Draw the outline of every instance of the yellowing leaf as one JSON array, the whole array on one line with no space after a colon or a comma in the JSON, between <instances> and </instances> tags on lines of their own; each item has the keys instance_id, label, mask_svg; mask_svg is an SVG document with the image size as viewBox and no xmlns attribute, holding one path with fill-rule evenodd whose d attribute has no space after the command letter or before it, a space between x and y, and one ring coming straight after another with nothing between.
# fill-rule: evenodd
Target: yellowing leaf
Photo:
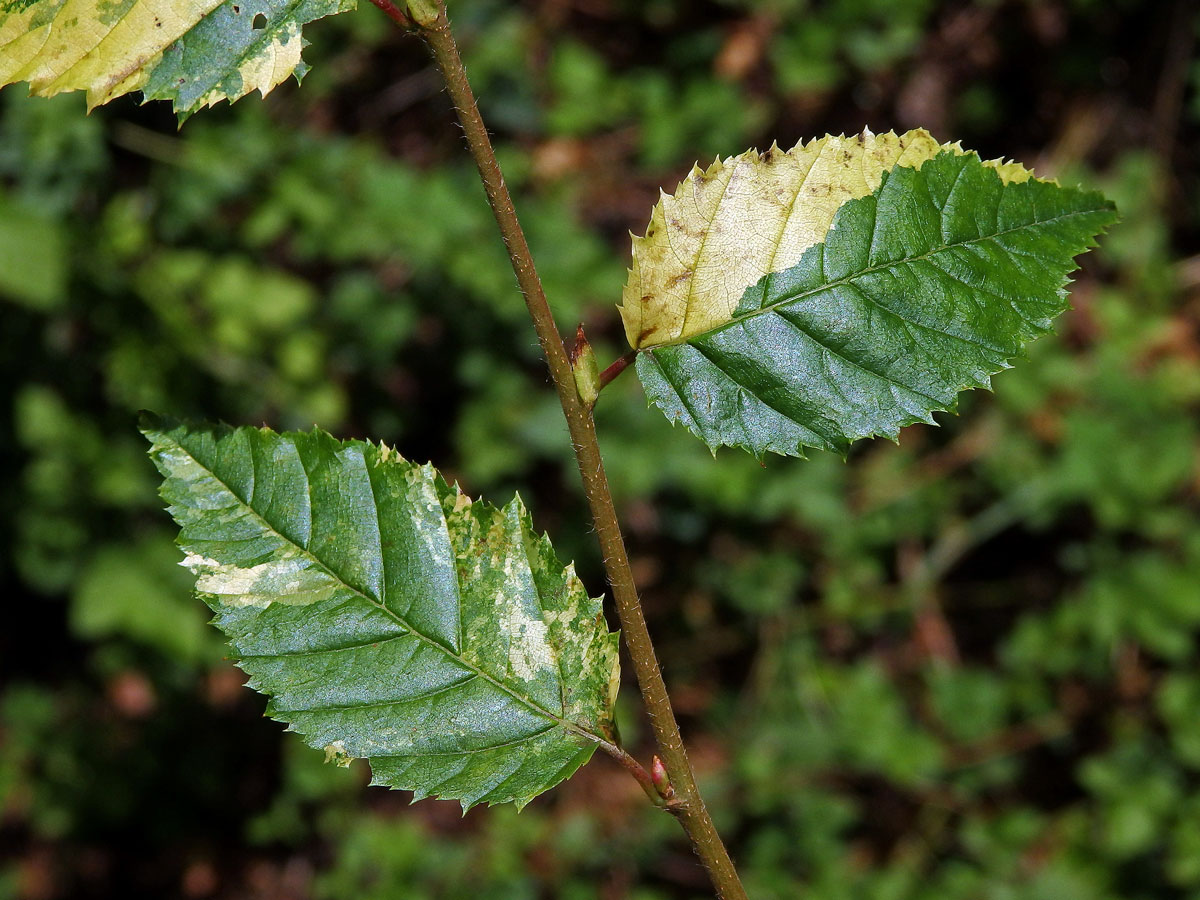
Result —
<instances>
[{"instance_id":1,"label":"yellowing leaf","mask_svg":"<svg viewBox=\"0 0 1200 900\"><path fill-rule=\"evenodd\" d=\"M624 312L631 342L638 348L636 368L650 401L714 449L722 445L802 457L805 446L844 452L852 441L877 434L895 438L903 425L932 421L932 411L952 410L962 389L990 387L990 377L1008 366L1067 307L1066 285L1076 257L1116 218L1114 207L1100 195L1039 180L1014 163L986 162L954 145L938 147L922 131L874 140L883 157L910 162L884 170L879 153L854 152L874 139L826 139L801 150L810 173L797 179L767 178L762 172L794 171L796 165L753 154L710 170L725 186L694 207L703 213L688 220L682 193L660 204L658 224L635 248L635 262ZM705 193L693 172L694 194ZM681 253L683 237L696 239Z\"/></svg>"},{"instance_id":2,"label":"yellowing leaf","mask_svg":"<svg viewBox=\"0 0 1200 900\"><path fill-rule=\"evenodd\" d=\"M86 90L89 108L114 97L114 89L161 56L162 51L219 5L222 0L191 0L182 4L164 0L136 0L132 2L100 2L96 0L53 0L28 4L23 11L0 13L0 83L28 81L34 94L48 97L64 91Z\"/></svg>"},{"instance_id":3,"label":"yellowing leaf","mask_svg":"<svg viewBox=\"0 0 1200 900\"><path fill-rule=\"evenodd\" d=\"M768 273L783 271L795 265L808 248L825 240L837 211L848 201L871 194L879 188L883 175L897 167L918 168L941 152L965 153L958 144L939 144L928 132L918 129L901 135L864 132L853 137L827 136L782 152L776 145L761 154L754 150L712 164L706 171L695 167L672 196L664 193L654 210L645 237L634 237L632 267L624 292L621 312L630 346L641 349L679 342L729 322L745 291ZM1005 182L1025 182L1031 174L1017 163L989 162Z\"/></svg>"},{"instance_id":4,"label":"yellowing leaf","mask_svg":"<svg viewBox=\"0 0 1200 900\"><path fill-rule=\"evenodd\" d=\"M135 90L143 90L148 99L170 99L183 117L223 99L235 100L256 89L264 95L292 74L303 75L301 27L309 21L355 7L354 0L119 0L10 0L0 7L0 86L26 80L35 95L50 96L65 91L84 90L89 109Z\"/></svg>"}]
</instances>

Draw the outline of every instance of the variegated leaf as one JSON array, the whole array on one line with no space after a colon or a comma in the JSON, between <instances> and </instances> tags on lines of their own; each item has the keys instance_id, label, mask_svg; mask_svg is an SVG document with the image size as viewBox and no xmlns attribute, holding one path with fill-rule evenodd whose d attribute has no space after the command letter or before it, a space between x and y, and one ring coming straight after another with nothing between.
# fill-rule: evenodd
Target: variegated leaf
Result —
<instances>
[{"instance_id":1,"label":"variegated leaf","mask_svg":"<svg viewBox=\"0 0 1200 900\"><path fill-rule=\"evenodd\" d=\"M1113 205L1100 196L1037 179L1016 162L982 161L956 144L939 144L924 130L905 133L822 138L784 152L775 147L694 169L672 196L662 195L644 237L635 237L632 264L621 310L628 340L638 354L636 367L651 401L713 448L725 445L798 456L809 446L843 452L853 440L874 435L896 436L901 427L955 407L957 394L967 388L984 387L1067 307L1066 285L1075 260L1116 217Z\"/></svg>"},{"instance_id":2,"label":"variegated leaf","mask_svg":"<svg viewBox=\"0 0 1200 900\"><path fill-rule=\"evenodd\" d=\"M271 696L267 712L335 760L369 759L375 783L474 804L512 801L520 806L564 779L590 758L600 741L613 741L612 715L618 679L617 635L608 632L599 600L589 598L573 569L558 562L547 537L536 534L519 498L501 509L468 498L429 467L410 463L385 446L354 441L340 442L321 432L277 434L267 429L187 426L147 416L142 425L163 478L162 493L181 529L179 540L200 596L209 604L253 687Z\"/></svg>"}]
</instances>

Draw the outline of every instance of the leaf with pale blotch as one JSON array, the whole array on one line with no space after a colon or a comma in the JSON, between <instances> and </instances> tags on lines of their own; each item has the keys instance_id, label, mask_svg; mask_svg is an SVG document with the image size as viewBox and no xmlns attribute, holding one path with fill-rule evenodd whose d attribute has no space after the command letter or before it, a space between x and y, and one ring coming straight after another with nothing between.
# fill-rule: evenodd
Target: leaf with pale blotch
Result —
<instances>
[{"instance_id":1,"label":"leaf with pale blotch","mask_svg":"<svg viewBox=\"0 0 1200 900\"><path fill-rule=\"evenodd\" d=\"M662 195L644 237L636 237L621 313L647 395L673 421L681 421L712 449L723 445L802 456L805 447L843 451L858 437L897 435L900 427L954 408L959 391L984 387L1067 307L1065 287L1075 259L1117 215L1102 196L1037 179L1018 163L982 160L955 144L939 144L925 131L822 138L786 151L749 152L691 173L672 196Z\"/></svg>"},{"instance_id":2,"label":"leaf with pale blotch","mask_svg":"<svg viewBox=\"0 0 1200 900\"><path fill-rule=\"evenodd\" d=\"M462 801L463 806L513 801L520 806L561 781L588 760L600 741L613 742L612 711L618 679L617 635L608 633L599 600L589 598L572 567L559 564L547 537L537 535L518 497L500 510L448 486L432 467L409 463L384 445L336 440L321 432L277 434L267 429L183 425L146 415L141 424L164 480L162 494L181 529L179 540L199 593L216 615L253 687L271 696L267 712L338 762L365 757L371 764L374 783Z\"/></svg>"},{"instance_id":3,"label":"leaf with pale blotch","mask_svg":"<svg viewBox=\"0 0 1200 900\"><path fill-rule=\"evenodd\" d=\"M233 101L257 89L264 96L290 75L304 75L302 26L315 19L354 8L355 0L106 0L0 0L0 86L27 80L34 95L49 96L66 91L85 90L89 109L139 89L147 99L170 99L182 119L223 99Z\"/></svg>"}]
</instances>

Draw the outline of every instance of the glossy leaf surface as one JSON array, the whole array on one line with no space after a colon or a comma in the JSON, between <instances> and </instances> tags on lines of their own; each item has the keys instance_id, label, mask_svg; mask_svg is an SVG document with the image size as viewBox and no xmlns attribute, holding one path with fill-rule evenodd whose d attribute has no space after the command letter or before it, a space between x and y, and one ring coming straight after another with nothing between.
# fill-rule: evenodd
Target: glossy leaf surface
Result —
<instances>
[{"instance_id":1,"label":"glossy leaf surface","mask_svg":"<svg viewBox=\"0 0 1200 900\"><path fill-rule=\"evenodd\" d=\"M954 145L936 145L924 131L900 135L827 138L789 152L746 155L691 175L673 197L663 197L645 237L635 239L635 257L622 311L631 345L638 349L637 370L651 400L673 421L681 421L710 447L741 446L756 454L802 455L806 446L843 452L853 440L874 435L895 437L901 427L954 407L959 391L984 387L1067 307L1066 283L1078 256L1115 217L1114 206L1099 195L1036 179L1016 163L986 162Z\"/></svg>"},{"instance_id":2,"label":"glossy leaf surface","mask_svg":"<svg viewBox=\"0 0 1200 900\"><path fill-rule=\"evenodd\" d=\"M518 497L502 509L469 499L430 468L408 462L384 445L338 441L321 432L277 434L266 429L195 427L145 417L142 426L163 479L162 493L181 529L179 540L200 595L212 609L254 688L272 696L267 711L337 761L367 758L376 783L461 800L464 806L511 801L521 805L566 778L588 759L600 740L612 740L612 709L618 678L617 635L607 632L599 600L589 598L571 566L559 564L546 537L537 535Z\"/></svg>"}]
</instances>

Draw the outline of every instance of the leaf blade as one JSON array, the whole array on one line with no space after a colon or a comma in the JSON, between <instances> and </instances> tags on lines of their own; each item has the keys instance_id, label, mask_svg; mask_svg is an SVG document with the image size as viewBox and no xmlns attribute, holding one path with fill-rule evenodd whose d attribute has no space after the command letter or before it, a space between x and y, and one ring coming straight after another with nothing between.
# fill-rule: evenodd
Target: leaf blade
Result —
<instances>
[{"instance_id":1,"label":"leaf blade","mask_svg":"<svg viewBox=\"0 0 1200 900\"><path fill-rule=\"evenodd\" d=\"M768 271L745 289L727 317L702 331L641 348L636 367L651 402L710 446L741 446L760 457L766 452L802 456L806 446L844 452L851 441L878 434L894 438L905 424L931 420L932 411L953 410L960 390L990 386L990 378L1023 352L1024 343L1050 330L1051 320L1066 308L1065 285L1074 260L1116 216L1111 205L1100 196L1034 179L1013 164L985 163L952 144L915 166L883 171L874 191L845 201L832 216L825 240L810 245L789 269ZM643 303L642 322L656 300Z\"/></svg>"},{"instance_id":2,"label":"leaf blade","mask_svg":"<svg viewBox=\"0 0 1200 900\"><path fill-rule=\"evenodd\" d=\"M31 4L12 4L0 14L0 86L27 80L34 95L51 96L66 91L85 90L89 109L136 90L142 90L146 99L169 99L182 119L223 99L234 101L256 89L264 96L291 74L304 75L302 26L315 19L353 9L357 0L189 0L179 4L164 0L125 0L103 5L90 0L50 0Z\"/></svg>"},{"instance_id":3,"label":"leaf blade","mask_svg":"<svg viewBox=\"0 0 1200 900\"><path fill-rule=\"evenodd\" d=\"M335 759L368 758L377 783L474 803L525 802L575 770L611 732L613 690L618 674L615 635L608 633L598 601L588 598L571 567L562 568L545 537L536 535L519 498L501 509L470 501L427 466L414 466L383 446L337 441L320 433L278 435L268 430L197 428L146 418L141 425L164 479L163 495L181 528L180 541L216 624L229 638L254 688L272 696L267 712Z\"/></svg>"}]
</instances>

